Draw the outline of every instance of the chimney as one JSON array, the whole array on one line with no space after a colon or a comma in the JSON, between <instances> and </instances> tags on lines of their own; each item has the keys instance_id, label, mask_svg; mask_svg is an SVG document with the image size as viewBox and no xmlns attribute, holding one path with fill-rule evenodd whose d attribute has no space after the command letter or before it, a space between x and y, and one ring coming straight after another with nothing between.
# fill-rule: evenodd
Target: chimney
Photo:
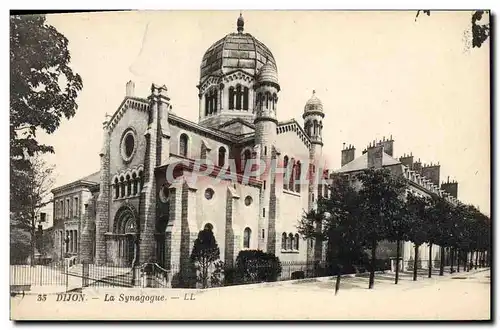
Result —
<instances>
[{"instance_id":1,"label":"chimney","mask_svg":"<svg viewBox=\"0 0 500 330\"><path fill-rule=\"evenodd\" d=\"M383 137L383 139L378 142L378 145L382 145L385 153L392 157L393 155L393 145L394 141L391 134L390 139L385 139L385 137Z\"/></svg>"},{"instance_id":2,"label":"chimney","mask_svg":"<svg viewBox=\"0 0 500 330\"><path fill-rule=\"evenodd\" d=\"M382 167L383 147L382 145L372 145L367 148L368 168L380 168Z\"/></svg>"},{"instance_id":3,"label":"chimney","mask_svg":"<svg viewBox=\"0 0 500 330\"><path fill-rule=\"evenodd\" d=\"M135 83L131 80L126 83L126 97L133 97L135 93Z\"/></svg>"},{"instance_id":4,"label":"chimney","mask_svg":"<svg viewBox=\"0 0 500 330\"><path fill-rule=\"evenodd\" d=\"M411 154L409 155L404 154L403 156L399 158L399 160L402 164L406 166L410 169L414 168L413 167L413 156Z\"/></svg>"},{"instance_id":5,"label":"chimney","mask_svg":"<svg viewBox=\"0 0 500 330\"><path fill-rule=\"evenodd\" d=\"M458 182L454 181L449 181L449 177L448 176L447 182L443 182L441 185L441 189L445 191L455 198L458 198Z\"/></svg>"},{"instance_id":6,"label":"chimney","mask_svg":"<svg viewBox=\"0 0 500 330\"><path fill-rule=\"evenodd\" d=\"M420 174L422 169L422 164L420 160L420 158L418 161L413 163L413 167L412 169L416 172Z\"/></svg>"},{"instance_id":7,"label":"chimney","mask_svg":"<svg viewBox=\"0 0 500 330\"><path fill-rule=\"evenodd\" d=\"M343 146L343 150L341 152L341 167L351 162L355 157L355 149L353 145L350 145L346 146L344 142Z\"/></svg>"},{"instance_id":8,"label":"chimney","mask_svg":"<svg viewBox=\"0 0 500 330\"><path fill-rule=\"evenodd\" d=\"M434 184L439 186L440 180L440 165L434 164L430 163L432 164L422 167L422 175L428 178Z\"/></svg>"}]
</instances>

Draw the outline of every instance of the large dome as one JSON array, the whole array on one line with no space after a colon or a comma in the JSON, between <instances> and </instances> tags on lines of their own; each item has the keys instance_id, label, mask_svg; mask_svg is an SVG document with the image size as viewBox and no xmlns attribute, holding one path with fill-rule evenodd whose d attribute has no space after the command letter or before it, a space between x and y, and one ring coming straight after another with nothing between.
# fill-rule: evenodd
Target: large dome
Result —
<instances>
[{"instance_id":1,"label":"large dome","mask_svg":"<svg viewBox=\"0 0 500 330\"><path fill-rule=\"evenodd\" d=\"M265 45L250 34L243 32L243 19L240 15L237 22L238 28L238 32L229 34L213 44L205 53L202 60L200 68L200 82L203 82L209 75L222 75L240 69L254 76L265 63L269 61L276 67L276 63L272 53Z\"/></svg>"}]
</instances>

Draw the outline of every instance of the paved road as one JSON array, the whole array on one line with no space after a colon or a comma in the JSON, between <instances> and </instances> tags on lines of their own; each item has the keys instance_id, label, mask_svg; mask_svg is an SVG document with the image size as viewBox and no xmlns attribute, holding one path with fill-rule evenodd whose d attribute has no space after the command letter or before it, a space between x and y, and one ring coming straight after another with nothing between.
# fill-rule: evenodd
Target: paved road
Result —
<instances>
[{"instance_id":1,"label":"paved road","mask_svg":"<svg viewBox=\"0 0 500 330\"><path fill-rule=\"evenodd\" d=\"M393 278L391 274L378 275L374 290L367 289L369 279L361 277L343 279L338 295L334 294L334 281L329 279L292 281L259 285L239 286L205 290L157 289L89 289L85 291L85 302L55 302L56 297L49 297L46 302L36 302L36 296L27 296L23 299L15 298L11 299L13 319L34 319L80 319L85 318L100 319L293 319L350 320L413 320L417 319L434 320L490 320L490 270L480 271L462 272L442 277L436 276L430 279L421 277L417 282L412 281L409 274L405 274L398 285L393 285ZM127 303L118 299L120 294L135 296L163 296L165 300L160 302ZM109 301L110 296L115 296L115 301ZM108 301L104 301L107 293Z\"/></svg>"}]
</instances>

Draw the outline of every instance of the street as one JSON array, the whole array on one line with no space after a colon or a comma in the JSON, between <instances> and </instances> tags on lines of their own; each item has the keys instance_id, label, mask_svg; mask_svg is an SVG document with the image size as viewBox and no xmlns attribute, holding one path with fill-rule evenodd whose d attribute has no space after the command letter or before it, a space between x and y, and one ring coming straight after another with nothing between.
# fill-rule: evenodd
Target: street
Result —
<instances>
[{"instance_id":1,"label":"street","mask_svg":"<svg viewBox=\"0 0 500 330\"><path fill-rule=\"evenodd\" d=\"M415 283L405 272L397 286L393 281L393 274L383 274L377 275L374 289L368 290L368 277L343 277L338 295L334 294L334 280L330 278L311 279L199 290L191 289L138 289L90 288L83 291L85 302L73 301L68 297L66 302L56 301L55 295L48 296L45 302L37 301L37 295L30 295L23 298L11 298L11 318L16 319L156 319L226 319L281 320L285 319L340 320L488 320L490 316L490 270L480 269L476 271L455 273L429 279L422 276Z\"/></svg>"}]
</instances>

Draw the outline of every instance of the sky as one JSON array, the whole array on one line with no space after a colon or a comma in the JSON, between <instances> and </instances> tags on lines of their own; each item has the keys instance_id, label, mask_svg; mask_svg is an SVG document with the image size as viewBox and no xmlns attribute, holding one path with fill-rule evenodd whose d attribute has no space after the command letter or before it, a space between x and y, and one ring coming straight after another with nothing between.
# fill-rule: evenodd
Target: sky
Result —
<instances>
[{"instance_id":1,"label":"sky","mask_svg":"<svg viewBox=\"0 0 500 330\"><path fill-rule=\"evenodd\" d=\"M458 180L458 196L461 201L478 206L483 213L490 214L490 78L489 41L480 48L471 49L468 40L471 12L431 12L431 16L421 15L415 21L416 11L379 12L369 11L244 11L245 30L268 46L276 60L281 89L279 97L278 120L295 119L301 124L304 105L315 89L324 106L323 152L328 157L331 169L340 168L340 151L344 142L356 146L356 157L371 141L392 135L394 141L394 154L397 158L410 152L424 163L440 163L442 180ZM63 120L58 130L50 135L38 133L39 140L55 147L55 154L47 156L47 160L56 166L56 186L68 183L99 170L99 153L102 143L102 124L106 113L113 114L124 98L126 81L132 80L136 83L136 96L147 97L151 83L166 84L175 114L196 122L198 118L198 92L199 68L204 52L215 42L227 34L236 31L237 11L145 11L129 12L70 14L49 15L47 21L68 38L72 68L81 75L84 86L77 99L79 107L75 116L69 120Z\"/></svg>"}]
</instances>

